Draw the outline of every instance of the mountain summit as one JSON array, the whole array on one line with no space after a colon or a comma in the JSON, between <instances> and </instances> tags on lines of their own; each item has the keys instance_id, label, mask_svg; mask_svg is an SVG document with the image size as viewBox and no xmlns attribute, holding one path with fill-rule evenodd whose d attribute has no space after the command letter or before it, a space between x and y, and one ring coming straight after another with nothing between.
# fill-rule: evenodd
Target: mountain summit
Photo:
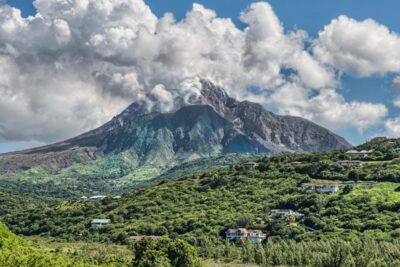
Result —
<instances>
[{"instance_id":1,"label":"mountain summit","mask_svg":"<svg viewBox=\"0 0 400 267\"><path fill-rule=\"evenodd\" d=\"M290 116L279 116L267 111L259 104L246 101L238 101L230 97L223 88L219 87L208 81L202 79L200 94L192 97L187 101L177 98L175 102L175 108L167 113L163 113L155 106L150 111L146 103L134 102L127 109L107 123L96 129L71 139L51 145L27 150L0 155L0 170L4 173L39 166L43 164L55 169L63 168L72 164L74 158L78 157L85 161L94 160L101 154L118 153L128 150L135 155L140 165L157 162L158 158L168 165L177 160L183 161L227 153L251 152L255 153L321 151L347 148L351 146L345 139L318 125L302 118Z\"/></svg>"},{"instance_id":2,"label":"mountain summit","mask_svg":"<svg viewBox=\"0 0 400 267\"><path fill-rule=\"evenodd\" d=\"M265 110L261 105L247 101L238 101L229 96L223 88L216 86L210 82L202 80L200 90L184 98L180 97L174 98L174 109L164 112L158 105L153 105L149 109L149 104L138 102L132 104L124 111L109 122L98 128L71 139L47 146L0 155L0 174L5 175L18 173L22 171L40 167L55 173L78 162L99 162L106 157L118 157L119 162L121 158L126 159L123 163L129 165L131 171L144 166L151 166L164 171L188 161L231 153L240 153L244 152L261 153L317 151L340 149L350 147L349 143L341 137L322 127L303 118L288 116L279 116Z\"/></svg>"}]
</instances>

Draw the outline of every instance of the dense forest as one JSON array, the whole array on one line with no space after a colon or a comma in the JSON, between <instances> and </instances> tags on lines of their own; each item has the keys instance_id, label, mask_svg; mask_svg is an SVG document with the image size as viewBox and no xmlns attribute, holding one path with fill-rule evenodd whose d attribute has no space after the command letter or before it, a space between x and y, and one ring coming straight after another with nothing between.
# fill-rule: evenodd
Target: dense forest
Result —
<instances>
[{"instance_id":1,"label":"dense forest","mask_svg":"<svg viewBox=\"0 0 400 267\"><path fill-rule=\"evenodd\" d=\"M15 204L26 200L20 200L17 193L14 201L0 202L8 212L1 214L3 220L14 233L27 236L40 236L67 242L96 242L120 244L132 248L134 255L133 266L152 266L137 262L143 257L144 262L160 262L160 266L197 266L193 265L178 265L170 256L169 249L161 249L158 241L150 240L135 242L128 237L140 235L170 237L162 246L170 247L169 242L186 242L180 245L188 249L196 262L196 254L201 257L230 262L248 262L266 266L400 266L400 220L399 216L400 202L400 156L399 152L400 140L384 139L376 139L356 149L374 150L370 155L360 158L361 164L357 166L343 166L340 161L351 159L346 151L297 154L282 154L259 159L257 169L248 169L241 164L235 164L226 169L206 172L172 181L163 181L157 185L123 195L119 198L108 197L99 202L82 201L78 199L65 201L57 200L32 201L29 209ZM225 240L225 230L237 227L253 228L265 231L269 237L264 243L256 245L246 242L232 243ZM324 194L302 189L302 183L334 181L340 185L340 190L334 193ZM304 215L298 219L291 217L274 218L270 216L271 209L291 209ZM112 223L101 229L95 229L90 226L93 219L110 219ZM148 254L136 252L140 243L154 252Z\"/></svg>"}]
</instances>

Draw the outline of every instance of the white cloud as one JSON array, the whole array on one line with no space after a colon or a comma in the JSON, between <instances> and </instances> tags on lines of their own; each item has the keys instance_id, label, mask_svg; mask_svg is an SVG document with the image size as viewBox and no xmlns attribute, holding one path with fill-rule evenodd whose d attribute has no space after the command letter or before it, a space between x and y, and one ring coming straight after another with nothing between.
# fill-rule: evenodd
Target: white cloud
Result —
<instances>
[{"instance_id":1,"label":"white cloud","mask_svg":"<svg viewBox=\"0 0 400 267\"><path fill-rule=\"evenodd\" d=\"M373 74L384 74L388 72L400 72L400 36L396 33L392 32L385 26L371 19L359 21L343 16L336 18L320 32L317 40L315 40L313 51L316 57L323 63L328 64L338 69L351 74L356 74L362 76L369 76Z\"/></svg>"},{"instance_id":2,"label":"white cloud","mask_svg":"<svg viewBox=\"0 0 400 267\"><path fill-rule=\"evenodd\" d=\"M398 76L394 78L393 82L394 88L400 91L400 76Z\"/></svg>"},{"instance_id":3,"label":"white cloud","mask_svg":"<svg viewBox=\"0 0 400 267\"><path fill-rule=\"evenodd\" d=\"M393 101L393 105L398 108L400 108L400 96L396 96Z\"/></svg>"},{"instance_id":4,"label":"white cloud","mask_svg":"<svg viewBox=\"0 0 400 267\"><path fill-rule=\"evenodd\" d=\"M386 132L384 134L389 137L396 138L400 138L400 117L395 117L397 118L394 118L386 120L384 125L385 127Z\"/></svg>"},{"instance_id":5,"label":"white cloud","mask_svg":"<svg viewBox=\"0 0 400 267\"><path fill-rule=\"evenodd\" d=\"M376 104L354 101L348 102L339 94L333 89L325 89L318 92L307 90L295 84L285 84L274 93L271 97L271 104L278 106L279 113L283 114L303 117L319 123L331 129L340 130L340 129L353 128L362 131L373 125L380 124L388 112L387 108L381 104Z\"/></svg>"},{"instance_id":6,"label":"white cloud","mask_svg":"<svg viewBox=\"0 0 400 267\"><path fill-rule=\"evenodd\" d=\"M348 102L338 93L332 89L337 83L334 71L323 64L328 63L339 68L348 61L331 56L323 57L322 52L333 53L327 45L331 39L329 34L322 34L314 48L320 62L304 47L310 39L304 31L285 32L282 24L270 5L266 2L254 3L240 15L240 20L248 26L244 30L238 29L230 19L219 18L215 12L196 3L183 20L177 22L170 13L158 19L143 0L35 0L34 4L39 14L23 19L19 10L5 6L0 6L0 97L0 140L28 141L32 140L48 142L69 137L105 122L132 102L140 100L152 103L157 99L159 106L170 111L173 98L178 94L187 99L198 92L195 76L208 79L228 89L229 93L239 98L256 99L264 103L272 103L284 114L298 114L332 128L353 127L362 129L375 124L387 113L384 106L370 103ZM369 65L381 64L380 60L368 57L361 73L368 73L376 68ZM262 95L256 95L247 90L249 86L259 87ZM387 33L391 38L393 46L397 45L395 34ZM336 27L334 22L324 30L330 33ZM288 76L281 73L288 68L293 74Z\"/></svg>"}]
</instances>

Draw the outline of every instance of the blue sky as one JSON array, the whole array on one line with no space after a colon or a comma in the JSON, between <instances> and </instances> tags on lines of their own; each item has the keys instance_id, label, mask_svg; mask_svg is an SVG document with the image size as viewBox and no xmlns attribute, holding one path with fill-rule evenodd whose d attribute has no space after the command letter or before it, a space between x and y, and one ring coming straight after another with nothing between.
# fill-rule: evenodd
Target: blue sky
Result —
<instances>
[{"instance_id":1,"label":"blue sky","mask_svg":"<svg viewBox=\"0 0 400 267\"><path fill-rule=\"evenodd\" d=\"M356 20L362 20L370 18L388 27L391 31L400 32L400 17L398 13L400 9L400 1L390 0L373 1L357 0L338 0L332 1L310 0L301 1L295 0L270 0L269 2L287 31L298 29L303 29L312 37L317 37L319 32L335 18L341 15L345 15ZM343 74L337 89L349 102L353 100L385 104L389 112L389 117L398 117L398 108L393 106L393 74L387 73L383 75L371 75L365 78L360 78L353 75ZM243 0L200 0L196 2L216 11L219 17L230 17L239 28L243 29L245 25L238 19L240 12L246 9L253 1ZM193 1L183 0L166 1L162 0L144 0L159 18L166 12L172 12L178 20L183 18L192 8ZM378 126L368 128L362 132L352 129L342 129L335 131L345 136L353 145L361 143L381 130ZM7 0L7 4L19 8L24 16L35 15L35 10L31 2L26 0ZM6 144L0 144L0 152L27 147L38 142L23 141L25 142L10 142Z\"/></svg>"},{"instance_id":2,"label":"blue sky","mask_svg":"<svg viewBox=\"0 0 400 267\"><path fill-rule=\"evenodd\" d=\"M302 1L294 0L270 0L269 2L273 7L275 11L284 24L286 29L291 29L295 27L307 30L311 35L315 35L327 24L334 18L340 15L345 15L360 20L372 18L387 26L391 29L398 32L400 29L400 21L398 13L400 9L400 2L395 0L373 0L369 1L361 0L339 0L331 1L309 0ZM178 19L184 17L185 13L190 10L194 2L202 4L209 8L216 10L219 16L232 18L239 26L238 14L254 1L246 0L201 0L197 1L179 0L174 0L173 2L161 0L145 0L155 14L161 16L166 12L173 12ZM6 0L9 5L17 7L22 10L24 16L32 15L36 12L30 0Z\"/></svg>"}]
</instances>

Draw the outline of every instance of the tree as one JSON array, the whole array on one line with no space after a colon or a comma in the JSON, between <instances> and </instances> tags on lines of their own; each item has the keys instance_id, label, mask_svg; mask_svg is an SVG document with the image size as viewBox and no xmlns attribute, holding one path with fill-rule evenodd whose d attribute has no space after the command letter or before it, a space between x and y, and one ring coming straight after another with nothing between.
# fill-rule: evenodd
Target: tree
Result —
<instances>
[{"instance_id":1,"label":"tree","mask_svg":"<svg viewBox=\"0 0 400 267\"><path fill-rule=\"evenodd\" d=\"M343 189L343 194L347 194L351 192L353 190L353 186L351 185L346 185Z\"/></svg>"},{"instance_id":2,"label":"tree","mask_svg":"<svg viewBox=\"0 0 400 267\"><path fill-rule=\"evenodd\" d=\"M250 214L243 214L239 216L237 220L237 226L243 228L245 228L253 226L254 222L254 216Z\"/></svg>"},{"instance_id":3,"label":"tree","mask_svg":"<svg viewBox=\"0 0 400 267\"><path fill-rule=\"evenodd\" d=\"M144 238L134 244L134 250L135 258L132 266L148 267L153 266L158 266L193 267L201 266L200 261L197 256L196 250L189 244L185 241L181 240L173 240L169 238L163 238L159 240L155 240L148 238Z\"/></svg>"},{"instance_id":4,"label":"tree","mask_svg":"<svg viewBox=\"0 0 400 267\"><path fill-rule=\"evenodd\" d=\"M351 170L348 175L348 179L351 180L356 181L356 183L359 179L359 173L355 170Z\"/></svg>"},{"instance_id":5,"label":"tree","mask_svg":"<svg viewBox=\"0 0 400 267\"><path fill-rule=\"evenodd\" d=\"M150 249L145 251L140 261L137 266L140 267L168 267L172 266L169 259L167 254L162 251Z\"/></svg>"}]
</instances>

